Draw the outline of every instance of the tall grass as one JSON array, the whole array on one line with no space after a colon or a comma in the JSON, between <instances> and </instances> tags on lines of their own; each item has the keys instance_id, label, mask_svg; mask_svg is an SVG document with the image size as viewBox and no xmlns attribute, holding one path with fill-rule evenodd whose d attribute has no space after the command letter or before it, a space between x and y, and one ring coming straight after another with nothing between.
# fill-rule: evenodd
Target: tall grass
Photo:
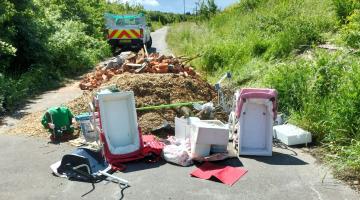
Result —
<instances>
[{"instance_id":1,"label":"tall grass","mask_svg":"<svg viewBox=\"0 0 360 200\"><path fill-rule=\"evenodd\" d=\"M314 44L323 42L322 33L333 31L336 18L334 12L331 12L332 6L330 1L313 1L309 0L289 1L285 0L279 1L263 1L245 0L240 3L228 9L223 13L215 17L208 23L193 24L189 23L180 25L174 27L169 36L170 45L176 47L175 49L183 53L192 53L198 51L203 52L204 56L202 60L201 67L208 72L212 72L222 68L237 69L249 61L254 57L261 57L267 60L277 59L286 57L293 53L300 52Z\"/></svg>"},{"instance_id":2,"label":"tall grass","mask_svg":"<svg viewBox=\"0 0 360 200\"><path fill-rule=\"evenodd\" d=\"M360 156L359 152L360 144L360 120L358 116L360 115L360 62L357 56L347 54L343 52L331 53L323 51L315 50L315 59L311 60L297 59L291 62L274 66L264 78L264 85L275 88L279 91L280 109L285 112L291 115L291 121L314 133L315 139L334 154L339 156L327 157L332 160L339 161L333 163L340 169L346 167L360 173Z\"/></svg>"},{"instance_id":3,"label":"tall grass","mask_svg":"<svg viewBox=\"0 0 360 200\"><path fill-rule=\"evenodd\" d=\"M201 59L194 62L197 68L207 73L210 81L214 81L225 71L231 70L239 87L249 86L262 87L271 87L277 89L279 93L279 109L288 115L290 121L312 132L316 142L324 147L329 152L326 157L342 174L350 171L360 177L360 117L360 67L359 54L355 51L339 50L335 52L330 52L315 48L319 44L327 42L340 35L344 43L354 48L358 48L360 32L358 2L354 0L339 1L335 0L242 0L241 2L230 7L207 22L189 23L180 24L173 26L168 35L169 44L177 54L183 54L192 55L201 52L203 55Z\"/></svg>"}]
</instances>

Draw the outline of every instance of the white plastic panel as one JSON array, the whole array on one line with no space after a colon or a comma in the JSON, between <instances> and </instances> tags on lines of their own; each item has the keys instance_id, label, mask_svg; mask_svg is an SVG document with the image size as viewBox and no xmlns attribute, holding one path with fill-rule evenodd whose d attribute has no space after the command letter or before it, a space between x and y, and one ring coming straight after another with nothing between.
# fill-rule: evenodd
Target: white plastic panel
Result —
<instances>
[{"instance_id":1,"label":"white plastic panel","mask_svg":"<svg viewBox=\"0 0 360 200\"><path fill-rule=\"evenodd\" d=\"M140 148L140 140L138 130L134 96L133 92L117 92L119 93L103 94L98 95L99 102L101 121L102 125L102 129L105 135L106 141L109 146L109 149L112 154L125 154L133 152Z\"/></svg>"},{"instance_id":2,"label":"white plastic panel","mask_svg":"<svg viewBox=\"0 0 360 200\"><path fill-rule=\"evenodd\" d=\"M272 126L273 120L272 111L272 105L269 100L263 99L248 99L243 105L239 122L239 155L249 155L268 156L272 156Z\"/></svg>"}]
</instances>

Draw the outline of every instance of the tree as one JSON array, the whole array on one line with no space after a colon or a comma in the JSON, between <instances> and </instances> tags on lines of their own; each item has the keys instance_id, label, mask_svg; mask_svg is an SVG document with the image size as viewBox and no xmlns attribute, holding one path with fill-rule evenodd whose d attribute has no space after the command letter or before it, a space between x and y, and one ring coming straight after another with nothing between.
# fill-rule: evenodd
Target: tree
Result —
<instances>
[{"instance_id":1,"label":"tree","mask_svg":"<svg viewBox=\"0 0 360 200\"><path fill-rule=\"evenodd\" d=\"M214 0L207 0L208 7L209 11L209 13L213 15L217 13L218 11L218 6L216 5Z\"/></svg>"},{"instance_id":2,"label":"tree","mask_svg":"<svg viewBox=\"0 0 360 200\"><path fill-rule=\"evenodd\" d=\"M206 20L210 19L213 16L218 12L218 8L214 0L203 0L199 1L199 15L201 19Z\"/></svg>"},{"instance_id":3,"label":"tree","mask_svg":"<svg viewBox=\"0 0 360 200\"><path fill-rule=\"evenodd\" d=\"M5 69L9 64L10 60L13 56L15 56L16 49L11 43L11 39L14 34L13 27L10 22L15 14L15 10L13 4L6 0L0 0L0 53L0 75Z\"/></svg>"}]
</instances>

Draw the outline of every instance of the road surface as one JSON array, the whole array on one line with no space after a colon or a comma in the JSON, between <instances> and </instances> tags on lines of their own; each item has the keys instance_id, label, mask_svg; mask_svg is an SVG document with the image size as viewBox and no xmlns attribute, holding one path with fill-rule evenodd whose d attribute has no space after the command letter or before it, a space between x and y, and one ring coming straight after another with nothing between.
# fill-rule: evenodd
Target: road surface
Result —
<instances>
[{"instance_id":1,"label":"road surface","mask_svg":"<svg viewBox=\"0 0 360 200\"><path fill-rule=\"evenodd\" d=\"M341 182L333 178L330 172L326 167L319 165L313 157L299 149L289 149L274 148L273 157L244 157L236 158L220 163L225 165L242 166L248 169L248 173L231 187L217 182L193 178L188 175L197 167L180 167L162 162L154 163L135 162L127 165L127 171L115 174L130 181L131 187L123 191L123 199L200 199L208 200L217 199L221 200L248 199L267 200L271 199L284 200L292 199L307 200L336 200L340 199L355 200L360 199L360 195ZM2 128L2 134L0 133L0 199L81 199L83 195L92 189L91 184L71 181L53 176L49 167L53 163L61 159L63 155L72 151L74 147L64 144L57 145L49 144L47 138L41 138L5 135L6 128ZM42 110L48 107L58 105L75 98L82 94L77 88L72 85L40 96L20 112L32 112ZM116 185L111 183L106 185L102 183L97 183L95 190L86 195L83 199L120 199L121 195L120 188ZM163 53L169 53L166 46L165 39L167 28L153 32L154 48Z\"/></svg>"},{"instance_id":2,"label":"road surface","mask_svg":"<svg viewBox=\"0 0 360 200\"><path fill-rule=\"evenodd\" d=\"M159 52L160 54L169 55L171 54L171 52L168 47L166 41L166 37L168 29L167 25L166 27L164 27L155 31L156 32L151 33L151 36L153 40L153 43L151 51L154 52Z\"/></svg>"}]
</instances>

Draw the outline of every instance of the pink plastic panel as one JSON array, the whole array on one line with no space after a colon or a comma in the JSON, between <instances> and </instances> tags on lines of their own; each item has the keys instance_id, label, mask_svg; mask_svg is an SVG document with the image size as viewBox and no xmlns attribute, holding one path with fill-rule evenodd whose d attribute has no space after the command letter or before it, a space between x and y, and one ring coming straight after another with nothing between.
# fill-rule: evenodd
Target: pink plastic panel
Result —
<instances>
[{"instance_id":1,"label":"pink plastic panel","mask_svg":"<svg viewBox=\"0 0 360 200\"><path fill-rule=\"evenodd\" d=\"M246 99L268 99L272 101L273 102L273 106L274 120L276 119L277 113L277 91L273 89L261 88L243 88L239 93L239 98L236 105L236 109L235 111L238 118L240 117L242 108L244 103L245 103Z\"/></svg>"}]
</instances>

